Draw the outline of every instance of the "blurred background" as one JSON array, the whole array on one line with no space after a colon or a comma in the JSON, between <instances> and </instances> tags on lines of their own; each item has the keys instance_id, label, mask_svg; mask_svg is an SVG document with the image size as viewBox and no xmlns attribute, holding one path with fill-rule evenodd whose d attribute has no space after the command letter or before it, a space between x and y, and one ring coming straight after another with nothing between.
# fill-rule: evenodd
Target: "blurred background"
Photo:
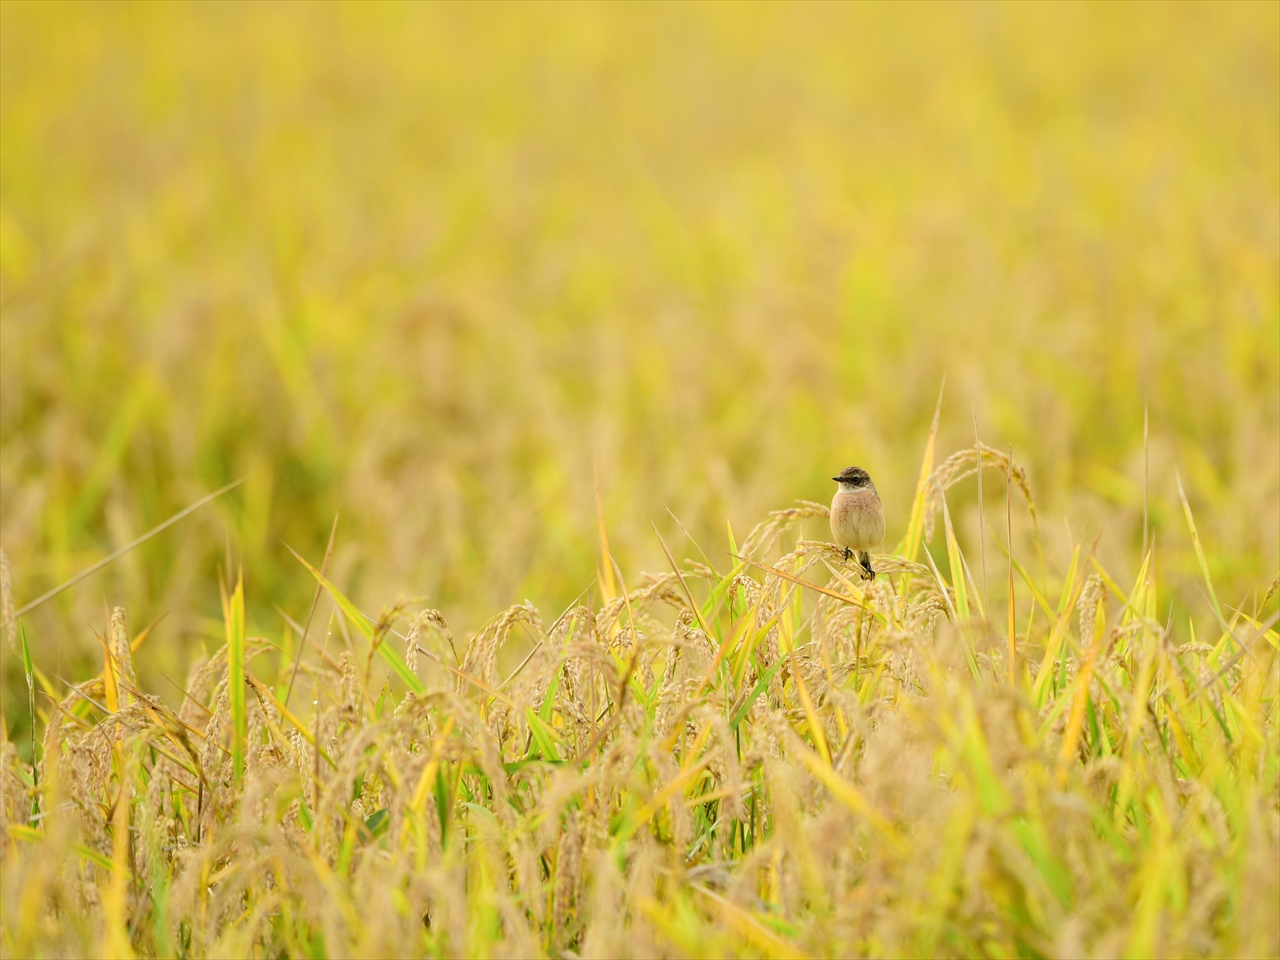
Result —
<instances>
[{"instance_id":1,"label":"blurred background","mask_svg":"<svg viewBox=\"0 0 1280 960\"><path fill-rule=\"evenodd\" d=\"M1280 567L1280 22L1277 4L726 5L6 4L0 7L0 534L18 607L223 483L244 476L244 485L24 618L36 662L49 675L77 681L99 670L108 607L125 604L133 630L164 614L138 663L144 686L172 700L192 657L222 642L217 578L244 564L251 633L280 637L283 611L304 620L315 584L284 544L319 562L336 511L342 509L332 577L371 613L404 594L441 609L459 636L526 597L552 616L594 582L599 561L595 475L616 557L627 575L666 567L651 520L680 556L699 556L666 512L671 510L717 564L727 560L726 521L737 534L797 498L829 501L834 471L853 463L869 468L887 505L889 547L900 538L943 378L939 459L981 436L1028 467L1050 580L1084 541L1118 578L1136 574L1142 545L1144 409L1150 412L1151 521L1169 601L1207 609L1174 478L1180 472L1224 604L1257 603ZM8 729L25 722L26 693L16 656L3 646ZM978 537L977 488L971 480L949 498L967 552ZM987 523L1003 531L1003 481L987 475ZM1020 519L1018 550L1035 549Z\"/></svg>"}]
</instances>

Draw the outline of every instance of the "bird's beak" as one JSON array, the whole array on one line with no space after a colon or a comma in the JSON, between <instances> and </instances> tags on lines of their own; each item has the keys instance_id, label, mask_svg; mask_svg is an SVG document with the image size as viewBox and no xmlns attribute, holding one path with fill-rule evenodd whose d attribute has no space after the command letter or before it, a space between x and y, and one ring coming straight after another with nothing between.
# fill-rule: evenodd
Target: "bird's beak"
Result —
<instances>
[{"instance_id":1,"label":"bird's beak","mask_svg":"<svg viewBox=\"0 0 1280 960\"><path fill-rule=\"evenodd\" d=\"M831 479L837 482L841 482L840 477L832 477Z\"/></svg>"}]
</instances>

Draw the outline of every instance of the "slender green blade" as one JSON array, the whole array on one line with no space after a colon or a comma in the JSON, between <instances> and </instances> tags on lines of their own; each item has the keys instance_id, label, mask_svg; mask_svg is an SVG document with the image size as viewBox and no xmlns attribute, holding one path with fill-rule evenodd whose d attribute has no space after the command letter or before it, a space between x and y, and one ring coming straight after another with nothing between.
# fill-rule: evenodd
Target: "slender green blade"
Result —
<instances>
[{"instance_id":1,"label":"slender green blade","mask_svg":"<svg viewBox=\"0 0 1280 960\"><path fill-rule=\"evenodd\" d=\"M943 501L943 513L948 557L952 583L955 593L957 615L962 622L970 619L970 612L965 572L960 551L944 494Z\"/></svg>"},{"instance_id":2,"label":"slender green blade","mask_svg":"<svg viewBox=\"0 0 1280 960\"><path fill-rule=\"evenodd\" d=\"M928 480L933 470L942 399L945 386L944 380L937 403L913 501L907 529L903 539L894 552L914 562L922 538L928 498Z\"/></svg>"},{"instance_id":3,"label":"slender green blade","mask_svg":"<svg viewBox=\"0 0 1280 960\"><path fill-rule=\"evenodd\" d=\"M785 661L780 658L772 667L761 676L744 702L734 714L730 721L730 728L735 731L747 715L755 702L768 686Z\"/></svg>"},{"instance_id":4,"label":"slender green blade","mask_svg":"<svg viewBox=\"0 0 1280 960\"><path fill-rule=\"evenodd\" d=\"M39 787L39 766L36 751L36 718L34 694L34 669L25 632L25 625L19 623L19 633L21 641L22 657L28 693L29 719L31 743L31 766L33 787ZM39 801L38 795L33 799L32 814L33 819L38 813Z\"/></svg>"},{"instance_id":5,"label":"slender green blade","mask_svg":"<svg viewBox=\"0 0 1280 960\"><path fill-rule=\"evenodd\" d=\"M564 763L563 759L557 749L555 743L557 738L554 730L529 708L526 708L525 713L526 717L534 743L544 759L554 763Z\"/></svg>"},{"instance_id":6,"label":"slender green blade","mask_svg":"<svg viewBox=\"0 0 1280 960\"><path fill-rule=\"evenodd\" d=\"M355 628L369 641L373 643L375 632L374 626L351 601L302 556L291 550L294 555L312 574L325 589ZM405 683L414 693L425 693L425 685L408 667L401 656L386 642L376 644L377 653Z\"/></svg>"},{"instance_id":7,"label":"slender green blade","mask_svg":"<svg viewBox=\"0 0 1280 960\"><path fill-rule=\"evenodd\" d=\"M1191 535L1195 553L1208 590L1210 599L1219 620L1225 622L1219 602L1211 578L1206 557L1190 507L1179 475L1175 473L1179 495Z\"/></svg>"},{"instance_id":8,"label":"slender green blade","mask_svg":"<svg viewBox=\"0 0 1280 960\"><path fill-rule=\"evenodd\" d=\"M235 589L226 603L225 619L228 653L228 688L232 725L231 751L234 777L238 784L245 773L247 733L247 721L245 687L245 642L243 574L241 570Z\"/></svg>"}]
</instances>

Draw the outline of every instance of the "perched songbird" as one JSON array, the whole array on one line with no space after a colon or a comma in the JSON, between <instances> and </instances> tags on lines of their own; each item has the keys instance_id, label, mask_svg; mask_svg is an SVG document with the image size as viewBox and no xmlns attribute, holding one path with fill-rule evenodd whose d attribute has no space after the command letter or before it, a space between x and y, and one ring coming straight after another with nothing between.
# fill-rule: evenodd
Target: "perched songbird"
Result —
<instances>
[{"instance_id":1,"label":"perched songbird","mask_svg":"<svg viewBox=\"0 0 1280 960\"><path fill-rule=\"evenodd\" d=\"M885 534L885 519L881 501L867 471L858 467L849 467L833 478L840 486L831 504L830 521L832 533L837 544L844 547L846 560L856 553L867 578L874 580L876 574L871 565L869 550L883 542Z\"/></svg>"}]
</instances>

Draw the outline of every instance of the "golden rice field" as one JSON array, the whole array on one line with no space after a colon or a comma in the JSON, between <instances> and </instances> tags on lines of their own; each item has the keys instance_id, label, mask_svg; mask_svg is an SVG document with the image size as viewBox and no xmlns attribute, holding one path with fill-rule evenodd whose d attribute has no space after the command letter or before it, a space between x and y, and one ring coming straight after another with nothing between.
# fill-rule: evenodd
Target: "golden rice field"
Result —
<instances>
[{"instance_id":1,"label":"golden rice field","mask_svg":"<svg viewBox=\"0 0 1280 960\"><path fill-rule=\"evenodd\" d=\"M0 956L1280 957L1280 7L1273 3L720 5L64 4L0 1ZM872 582L829 541L830 476L852 463L872 472L889 524ZM235 485L151 537L148 532L227 484Z\"/></svg>"}]
</instances>

